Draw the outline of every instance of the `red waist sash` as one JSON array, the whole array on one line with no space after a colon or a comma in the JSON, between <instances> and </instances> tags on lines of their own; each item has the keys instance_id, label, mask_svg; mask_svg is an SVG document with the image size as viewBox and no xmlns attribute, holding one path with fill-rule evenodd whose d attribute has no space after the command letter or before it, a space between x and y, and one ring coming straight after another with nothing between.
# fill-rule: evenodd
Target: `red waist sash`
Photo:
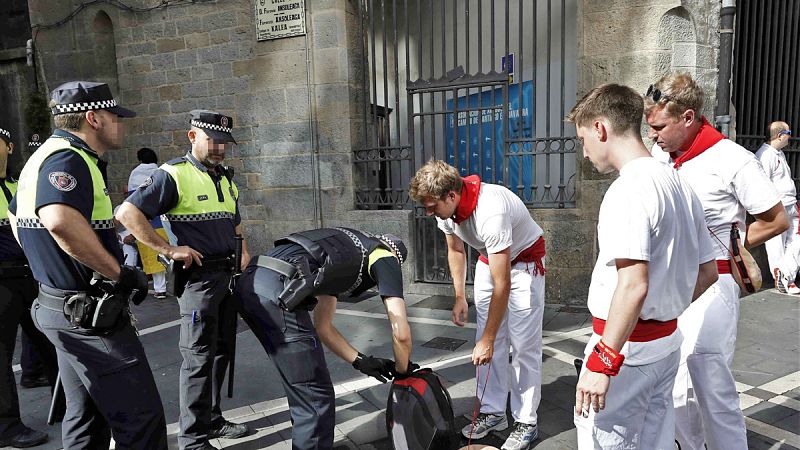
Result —
<instances>
[{"instance_id":1,"label":"red waist sash","mask_svg":"<svg viewBox=\"0 0 800 450\"><path fill-rule=\"evenodd\" d=\"M716 260L717 269L719 274L731 274L731 264L730 260Z\"/></svg>"},{"instance_id":2,"label":"red waist sash","mask_svg":"<svg viewBox=\"0 0 800 450\"><path fill-rule=\"evenodd\" d=\"M522 251L515 259L511 261L512 265L519 262L534 263L535 267L534 272L535 275L544 275L546 271L542 260L546 254L545 244L545 240L543 236L541 236L529 247ZM484 255L480 255L479 260L485 264L489 264L488 258Z\"/></svg>"},{"instance_id":3,"label":"red waist sash","mask_svg":"<svg viewBox=\"0 0 800 450\"><path fill-rule=\"evenodd\" d=\"M631 335L628 339L629 342L647 342L669 336L677 329L677 319L673 319L668 321L648 320L639 319ZM593 329L594 333L602 336L606 321L598 318L593 317Z\"/></svg>"}]
</instances>

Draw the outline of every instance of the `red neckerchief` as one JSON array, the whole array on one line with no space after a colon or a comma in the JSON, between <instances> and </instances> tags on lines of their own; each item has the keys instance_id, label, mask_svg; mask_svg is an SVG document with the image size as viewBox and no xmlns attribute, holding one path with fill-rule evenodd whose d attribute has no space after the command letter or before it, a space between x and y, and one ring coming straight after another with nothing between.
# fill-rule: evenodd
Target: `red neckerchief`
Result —
<instances>
[{"instance_id":1,"label":"red neckerchief","mask_svg":"<svg viewBox=\"0 0 800 450\"><path fill-rule=\"evenodd\" d=\"M679 169L682 164L692 159L725 138L721 133L712 127L704 116L701 116L702 124L700 130L689 148L682 154L676 158L676 152L671 152L670 154L674 162L674 168Z\"/></svg>"},{"instance_id":2,"label":"red neckerchief","mask_svg":"<svg viewBox=\"0 0 800 450\"><path fill-rule=\"evenodd\" d=\"M479 194L481 181L478 175L471 175L466 177L462 178L462 184L461 197L453 218L453 219L457 225L468 219L472 214L476 208Z\"/></svg>"}]
</instances>

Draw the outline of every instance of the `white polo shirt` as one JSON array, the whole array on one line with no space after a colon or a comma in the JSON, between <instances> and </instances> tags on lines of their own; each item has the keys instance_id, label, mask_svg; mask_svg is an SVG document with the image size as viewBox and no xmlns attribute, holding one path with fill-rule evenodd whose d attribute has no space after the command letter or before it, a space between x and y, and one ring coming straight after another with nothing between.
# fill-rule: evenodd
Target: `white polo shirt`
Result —
<instances>
[{"instance_id":1,"label":"white polo shirt","mask_svg":"<svg viewBox=\"0 0 800 450\"><path fill-rule=\"evenodd\" d=\"M762 169L761 165L752 153L729 139L723 139L699 155L682 164L678 171L683 180L687 181L702 203L705 213L706 223L712 235L712 241L716 250L716 259L723 260L729 259L730 234L731 224L737 221L742 242L745 242L746 224L746 213L759 214L768 210L780 201L780 197ZM671 163L670 155L655 145L651 151L656 158Z\"/></svg>"},{"instance_id":2,"label":"white polo shirt","mask_svg":"<svg viewBox=\"0 0 800 450\"><path fill-rule=\"evenodd\" d=\"M651 157L641 157L628 162L620 171L620 175L612 184L605 195L600 208L597 228L598 232L599 254L593 271L588 300L589 309L594 317L607 320L611 303L618 279L615 263L617 259L648 261L648 291L640 315L640 319L666 321L675 319L687 308L691 301L700 264L713 260L714 253L706 227L701 203L689 187L670 166ZM628 365L649 364L667 356L680 347L682 336L677 331L670 336L648 342L627 342L621 351Z\"/></svg>"},{"instance_id":3,"label":"white polo shirt","mask_svg":"<svg viewBox=\"0 0 800 450\"><path fill-rule=\"evenodd\" d=\"M481 183L477 205L472 215L460 224L456 224L452 219L444 220L437 218L438 226L444 233L449 235L454 234L468 245L474 248L487 258L489 254L497 253L510 247L510 256L512 260L529 247L543 234L541 227L533 220L527 208L520 198L508 189L502 186L491 184Z\"/></svg>"},{"instance_id":4,"label":"white polo shirt","mask_svg":"<svg viewBox=\"0 0 800 450\"><path fill-rule=\"evenodd\" d=\"M767 176L773 184L781 197L781 201L784 206L790 207L796 204L796 189L794 180L792 178L790 169L784 153L765 142L755 154Z\"/></svg>"}]
</instances>

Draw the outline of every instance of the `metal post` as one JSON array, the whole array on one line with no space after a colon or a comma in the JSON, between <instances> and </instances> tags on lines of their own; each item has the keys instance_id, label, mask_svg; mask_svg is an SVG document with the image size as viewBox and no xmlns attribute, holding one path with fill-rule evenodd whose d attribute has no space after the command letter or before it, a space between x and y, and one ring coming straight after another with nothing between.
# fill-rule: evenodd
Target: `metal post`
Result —
<instances>
[{"instance_id":1,"label":"metal post","mask_svg":"<svg viewBox=\"0 0 800 450\"><path fill-rule=\"evenodd\" d=\"M734 30L734 22L736 10L735 0L723 0L723 6L720 13L720 68L718 74L718 87L717 104L715 121L720 132L726 136L730 134L730 125L731 119L729 110L731 95L732 57Z\"/></svg>"}]
</instances>

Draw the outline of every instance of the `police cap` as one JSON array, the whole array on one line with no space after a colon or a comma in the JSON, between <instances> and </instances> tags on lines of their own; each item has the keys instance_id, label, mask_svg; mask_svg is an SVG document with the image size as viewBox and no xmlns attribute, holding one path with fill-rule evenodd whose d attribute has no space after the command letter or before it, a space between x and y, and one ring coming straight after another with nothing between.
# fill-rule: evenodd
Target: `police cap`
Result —
<instances>
[{"instance_id":1,"label":"police cap","mask_svg":"<svg viewBox=\"0 0 800 450\"><path fill-rule=\"evenodd\" d=\"M36 149L42 145L42 140L41 135L37 133L34 133L30 135L29 134L27 146L32 149Z\"/></svg>"},{"instance_id":2,"label":"police cap","mask_svg":"<svg viewBox=\"0 0 800 450\"><path fill-rule=\"evenodd\" d=\"M209 137L216 141L237 143L232 135L233 121L232 117L221 114L217 112L206 110L191 110L191 126L202 129Z\"/></svg>"},{"instance_id":3,"label":"police cap","mask_svg":"<svg viewBox=\"0 0 800 450\"><path fill-rule=\"evenodd\" d=\"M55 104L51 109L52 115L83 112L93 110L105 110L122 117L135 117L136 113L128 109L118 106L117 102L113 97L110 89L108 85L104 83L91 82L85 81L73 81L62 84L53 90L51 97Z\"/></svg>"},{"instance_id":4,"label":"police cap","mask_svg":"<svg viewBox=\"0 0 800 450\"><path fill-rule=\"evenodd\" d=\"M386 233L375 236L389 246L394 252L397 256L401 264L405 262L408 256L408 252L407 248L402 240L398 237L392 234Z\"/></svg>"},{"instance_id":5,"label":"police cap","mask_svg":"<svg viewBox=\"0 0 800 450\"><path fill-rule=\"evenodd\" d=\"M11 142L11 133L8 128L5 124L0 124L0 139L1 139L7 143L5 144L10 144Z\"/></svg>"}]
</instances>

